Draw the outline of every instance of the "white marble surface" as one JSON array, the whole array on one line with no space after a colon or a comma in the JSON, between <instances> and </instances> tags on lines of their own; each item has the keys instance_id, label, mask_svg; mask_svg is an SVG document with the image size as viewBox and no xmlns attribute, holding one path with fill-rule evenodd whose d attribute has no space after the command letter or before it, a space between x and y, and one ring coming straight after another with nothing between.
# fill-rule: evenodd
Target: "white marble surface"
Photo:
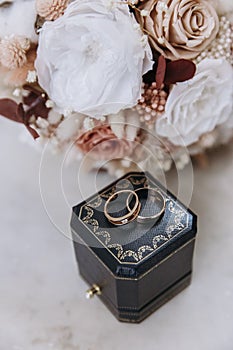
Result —
<instances>
[{"instance_id":1,"label":"white marble surface","mask_svg":"<svg viewBox=\"0 0 233 350\"><path fill-rule=\"evenodd\" d=\"M64 210L56 196L55 189L54 161L52 157L46 171L42 172L42 193L50 189L48 198L44 198L48 211L48 215L42 203L39 182L40 155L26 144L19 143L17 139L22 127L5 120L0 119L0 171L1 225L0 258L0 350L107 350L132 349L159 350L163 349L196 350L233 350L233 218L232 211L233 189L233 146L219 151L211 158L209 170L195 170L193 198L191 208L199 214L199 234L195 253L193 282L191 286L160 309L140 325L119 324L97 298L91 301L85 300L84 295L87 286L78 275L70 240L59 233L49 218L60 226L60 230L65 231L64 216L69 217L69 204ZM65 186L70 202L74 201L78 202L81 196L78 190L77 180L74 176L75 170L65 172ZM90 191L94 175L88 175L81 181ZM103 175L99 181L100 185L107 180ZM75 184L77 190L71 190Z\"/></svg>"}]
</instances>

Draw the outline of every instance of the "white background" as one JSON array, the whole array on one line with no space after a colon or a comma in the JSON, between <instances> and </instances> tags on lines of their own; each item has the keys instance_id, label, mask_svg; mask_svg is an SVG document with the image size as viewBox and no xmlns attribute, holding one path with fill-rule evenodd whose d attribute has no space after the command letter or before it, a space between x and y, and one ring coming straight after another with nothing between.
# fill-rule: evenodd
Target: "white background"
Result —
<instances>
[{"instance_id":1,"label":"white background","mask_svg":"<svg viewBox=\"0 0 233 350\"><path fill-rule=\"evenodd\" d=\"M233 350L233 166L233 146L218 150L210 159L209 169L195 169L194 190L191 207L199 216L199 229L194 262L194 272L192 285L139 325L124 324L117 321L97 298L87 302L84 296L87 286L79 277L74 257L71 241L59 232L49 218L42 203L39 184L39 176L40 154L27 144L20 143L18 139L22 131L22 126L0 118L0 227L1 231L0 246L0 350L118 350L122 349L139 350L175 349L184 350ZM43 174L43 190L49 194L46 203L53 219L65 233L70 213L70 205L81 200L78 185L76 169L72 168L65 171L65 192L69 193L69 204L60 204L56 192L56 157L51 157L47 169ZM93 174L88 174L80 182L90 194L95 179ZM99 179L99 186L113 179L103 174Z\"/></svg>"}]
</instances>

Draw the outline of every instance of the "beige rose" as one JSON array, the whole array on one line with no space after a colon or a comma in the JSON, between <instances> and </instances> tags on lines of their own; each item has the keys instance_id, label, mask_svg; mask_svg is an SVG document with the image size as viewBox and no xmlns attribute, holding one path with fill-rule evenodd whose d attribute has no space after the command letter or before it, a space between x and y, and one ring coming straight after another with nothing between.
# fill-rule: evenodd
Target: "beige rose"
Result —
<instances>
[{"instance_id":1,"label":"beige rose","mask_svg":"<svg viewBox=\"0 0 233 350\"><path fill-rule=\"evenodd\" d=\"M137 14L138 20L143 27L149 34L151 44L155 50L162 54L167 58L172 60L181 58L192 59L198 56L215 38L219 29L219 20L215 9L208 1L204 0L145 0L139 7L141 12Z\"/></svg>"}]
</instances>

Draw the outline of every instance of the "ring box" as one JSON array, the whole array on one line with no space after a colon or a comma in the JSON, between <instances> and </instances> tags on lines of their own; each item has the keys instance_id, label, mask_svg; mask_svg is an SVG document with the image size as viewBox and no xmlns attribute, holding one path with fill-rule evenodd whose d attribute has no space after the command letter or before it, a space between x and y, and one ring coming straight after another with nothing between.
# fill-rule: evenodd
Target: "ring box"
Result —
<instances>
[{"instance_id":1,"label":"ring box","mask_svg":"<svg viewBox=\"0 0 233 350\"><path fill-rule=\"evenodd\" d=\"M197 229L197 217L191 210L187 208L173 195L168 191L149 173L133 172L124 176L73 208L71 227L76 257L80 273L92 289L93 293L97 292L99 297L119 321L139 323L157 309L189 285L191 281L193 254ZM164 216L154 225L145 225L135 222L122 226L115 227L107 220L104 214L104 206L107 200L111 195L120 190L134 190L142 187L151 187L159 190L165 199L166 206Z\"/></svg>"}]
</instances>

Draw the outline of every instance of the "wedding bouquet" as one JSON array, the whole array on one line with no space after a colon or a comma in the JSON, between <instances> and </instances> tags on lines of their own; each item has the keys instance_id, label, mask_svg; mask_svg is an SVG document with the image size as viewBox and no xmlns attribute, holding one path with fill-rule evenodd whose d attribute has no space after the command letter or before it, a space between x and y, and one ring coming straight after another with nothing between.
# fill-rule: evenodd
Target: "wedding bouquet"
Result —
<instances>
[{"instance_id":1,"label":"wedding bouquet","mask_svg":"<svg viewBox=\"0 0 233 350\"><path fill-rule=\"evenodd\" d=\"M187 151L191 155L203 154L207 149L229 142L233 136L233 0L36 0L12 1L0 1L0 115L23 124L34 138L49 142L56 150L62 150L72 143L74 154L85 157L91 166L101 163L111 172L125 172L137 166L149 170L158 167L168 171L175 159L177 167L182 167L188 162Z\"/></svg>"}]
</instances>

